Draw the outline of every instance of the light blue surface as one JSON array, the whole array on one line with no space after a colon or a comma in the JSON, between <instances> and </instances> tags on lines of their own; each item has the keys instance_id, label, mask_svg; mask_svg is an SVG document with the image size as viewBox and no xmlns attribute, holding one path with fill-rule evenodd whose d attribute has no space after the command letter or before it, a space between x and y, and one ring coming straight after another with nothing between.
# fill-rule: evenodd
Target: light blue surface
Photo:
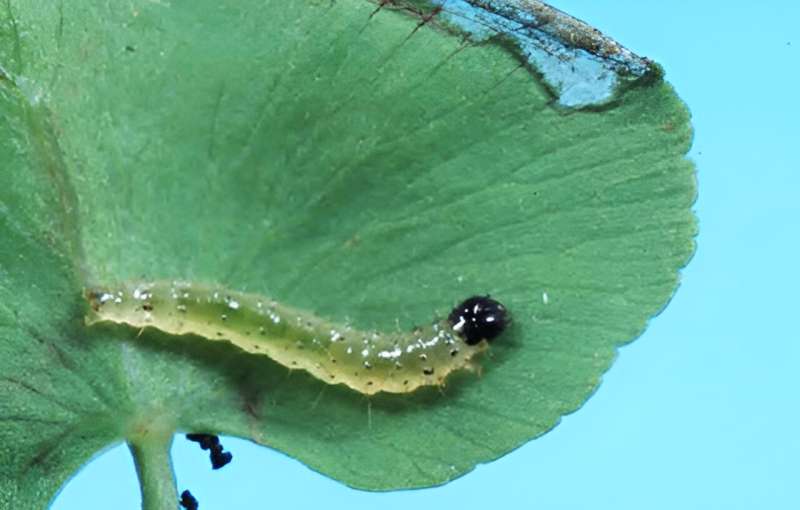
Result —
<instances>
[{"instance_id":1,"label":"light blue surface","mask_svg":"<svg viewBox=\"0 0 800 510\"><path fill-rule=\"evenodd\" d=\"M591 23L638 53L657 60L693 112L696 136L692 157L698 164L700 192L697 208L701 229L698 253L684 273L683 284L670 306L638 341L624 349L596 395L581 409L544 437L439 489L380 494L356 492L313 472L291 459L240 440L222 439L235 456L234 463L215 473L208 468L207 454L179 437L173 449L180 489L190 488L199 500L201 510L280 508L414 510L433 508L485 509L704 509L800 509L800 336L798 329L800 274L800 30L800 2L774 0L754 13L745 1L663 2L562 0L553 4ZM139 509L139 497L132 462L125 446L104 453L66 486L54 505L54 510Z\"/></svg>"},{"instance_id":2,"label":"light blue surface","mask_svg":"<svg viewBox=\"0 0 800 510\"><path fill-rule=\"evenodd\" d=\"M648 63L635 55L619 53L612 58L604 58L566 43L561 32L552 33L553 27L562 25L531 13L520 0L489 0L484 2L489 8L477 8L467 0L431 0L433 4L443 8L438 18L465 30L474 41L483 41L498 33L503 33L517 45L529 63L535 67L543 79L557 94L559 104L566 107L580 107L603 104L613 99L621 86L644 75L649 68Z\"/></svg>"}]
</instances>

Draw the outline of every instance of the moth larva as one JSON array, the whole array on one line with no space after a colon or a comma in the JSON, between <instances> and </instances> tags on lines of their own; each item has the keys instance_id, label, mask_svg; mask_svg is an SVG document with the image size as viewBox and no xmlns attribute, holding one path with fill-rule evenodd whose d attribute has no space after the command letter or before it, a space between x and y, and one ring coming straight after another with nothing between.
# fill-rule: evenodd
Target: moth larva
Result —
<instances>
[{"instance_id":1,"label":"moth larva","mask_svg":"<svg viewBox=\"0 0 800 510\"><path fill-rule=\"evenodd\" d=\"M447 319L406 333L394 332L361 331L334 323L258 295L232 291L213 286L180 282L157 281L153 282L132 282L116 288L94 288L84 292L92 310L86 318L87 325L105 321L127 324L138 328L153 327L171 334L194 334L212 340L225 340L250 353L266 355L286 367L306 370L315 377L330 384L344 384L357 391L369 395L379 392L406 393L422 386L442 385L448 374L461 369L474 370L477 366L473 356L487 349L489 342L502 333L508 321L506 307L489 297L474 296L464 301L452 310Z\"/></svg>"}]
</instances>

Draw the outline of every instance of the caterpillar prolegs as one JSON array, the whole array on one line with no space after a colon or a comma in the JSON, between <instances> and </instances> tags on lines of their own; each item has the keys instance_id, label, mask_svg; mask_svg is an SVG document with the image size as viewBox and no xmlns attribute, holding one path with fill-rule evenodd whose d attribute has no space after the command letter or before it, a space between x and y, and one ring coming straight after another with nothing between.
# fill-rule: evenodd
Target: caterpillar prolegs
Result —
<instances>
[{"instance_id":1,"label":"caterpillar prolegs","mask_svg":"<svg viewBox=\"0 0 800 510\"><path fill-rule=\"evenodd\" d=\"M215 286L165 281L133 282L113 288L93 288L84 292L92 310L86 318L87 324L105 321L127 324L137 328L152 327L173 335L194 334L212 340L225 340L250 353L265 355L286 367L306 370L315 377L330 384L344 384L361 393L370 395L379 392L406 393L423 386L442 385L449 374L458 370L473 370L477 368L474 356L488 348L488 343L502 333L509 319L506 307L489 297L476 296L468 298L454 308L447 318L406 333L394 332L360 331L348 326L334 323L258 295L227 290Z\"/></svg>"}]
</instances>

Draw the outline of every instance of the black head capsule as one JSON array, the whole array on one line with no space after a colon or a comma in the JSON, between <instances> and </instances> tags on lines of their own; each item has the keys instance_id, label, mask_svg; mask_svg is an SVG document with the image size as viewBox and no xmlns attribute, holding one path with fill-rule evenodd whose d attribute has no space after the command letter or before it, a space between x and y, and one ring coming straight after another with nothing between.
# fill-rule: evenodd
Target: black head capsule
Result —
<instances>
[{"instance_id":1,"label":"black head capsule","mask_svg":"<svg viewBox=\"0 0 800 510\"><path fill-rule=\"evenodd\" d=\"M507 309L499 302L487 296L474 296L467 299L454 308L447 318L453 330L462 337L468 345L474 345L483 340L491 341L503 332L509 321Z\"/></svg>"}]
</instances>

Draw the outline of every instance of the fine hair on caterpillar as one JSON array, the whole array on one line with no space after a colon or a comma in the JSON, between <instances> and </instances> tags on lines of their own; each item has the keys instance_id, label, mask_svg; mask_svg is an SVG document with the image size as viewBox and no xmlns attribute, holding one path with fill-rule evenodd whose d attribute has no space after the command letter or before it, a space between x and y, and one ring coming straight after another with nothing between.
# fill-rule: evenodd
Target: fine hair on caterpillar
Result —
<instances>
[{"instance_id":1,"label":"fine hair on caterpillar","mask_svg":"<svg viewBox=\"0 0 800 510\"><path fill-rule=\"evenodd\" d=\"M88 325L104 321L125 324L138 328L152 327L173 335L192 334L211 340L225 340L250 353L267 356L290 369L301 369L329 384L343 384L367 396L380 392L407 393L424 386L442 386L448 374L460 370L477 371L475 356L486 350L490 342L501 335L509 321L509 314L501 303L487 296L472 296L455 306L446 319L408 332L362 331L326 320L307 312L258 295L224 289L218 286L174 281L130 282L114 287L96 287L84 291L91 308L85 320Z\"/></svg>"}]
</instances>

